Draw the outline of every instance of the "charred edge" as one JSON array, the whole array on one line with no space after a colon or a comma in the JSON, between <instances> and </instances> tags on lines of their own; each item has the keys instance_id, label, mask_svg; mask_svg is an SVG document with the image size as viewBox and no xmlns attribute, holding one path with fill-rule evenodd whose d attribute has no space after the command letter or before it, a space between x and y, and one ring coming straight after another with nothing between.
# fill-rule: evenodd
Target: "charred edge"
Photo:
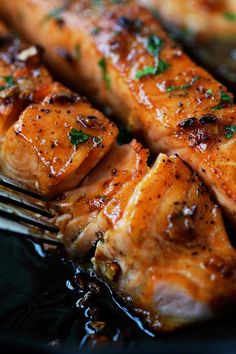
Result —
<instances>
[{"instance_id":1,"label":"charred edge","mask_svg":"<svg viewBox=\"0 0 236 354\"><path fill-rule=\"evenodd\" d=\"M197 121L197 118L193 117L191 118L187 118L189 119L183 120L183 121L179 123L179 127L184 128L188 128L193 126L196 125Z\"/></svg>"},{"instance_id":2,"label":"charred edge","mask_svg":"<svg viewBox=\"0 0 236 354\"><path fill-rule=\"evenodd\" d=\"M217 117L215 115L209 114L205 114L207 115L203 115L200 119L201 120L199 120L202 125L210 123L215 123L217 121Z\"/></svg>"},{"instance_id":3,"label":"charred edge","mask_svg":"<svg viewBox=\"0 0 236 354\"><path fill-rule=\"evenodd\" d=\"M53 95L49 98L48 98L47 102L48 104L52 104L57 103L62 105L67 104L73 104L82 100L81 97L73 93L67 93L61 92L63 93L57 93Z\"/></svg>"}]
</instances>

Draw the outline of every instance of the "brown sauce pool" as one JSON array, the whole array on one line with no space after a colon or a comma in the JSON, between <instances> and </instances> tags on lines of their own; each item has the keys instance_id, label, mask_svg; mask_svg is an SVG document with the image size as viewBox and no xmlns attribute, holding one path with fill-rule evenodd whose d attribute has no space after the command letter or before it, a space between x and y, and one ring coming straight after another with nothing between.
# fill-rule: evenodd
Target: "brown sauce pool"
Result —
<instances>
[{"instance_id":1,"label":"brown sauce pool","mask_svg":"<svg viewBox=\"0 0 236 354\"><path fill-rule=\"evenodd\" d=\"M1 262L0 293L1 297L0 308L0 336L15 338L35 342L40 342L52 347L63 347L77 349L112 348L119 348L137 346L147 341L156 347L170 343L170 341L181 340L185 342L234 336L236 329L236 317L216 320L211 323L207 323L183 329L172 334L161 335L155 334L142 323L112 292L102 281L97 278L93 272L86 271L66 258L62 251L58 249L50 252L45 252L41 246L20 237L0 236L0 258Z\"/></svg>"}]
</instances>

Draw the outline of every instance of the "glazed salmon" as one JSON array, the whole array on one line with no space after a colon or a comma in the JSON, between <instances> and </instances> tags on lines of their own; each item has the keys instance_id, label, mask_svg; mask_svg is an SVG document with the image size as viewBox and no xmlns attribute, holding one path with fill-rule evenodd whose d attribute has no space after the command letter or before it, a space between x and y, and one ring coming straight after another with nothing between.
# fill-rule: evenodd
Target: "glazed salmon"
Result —
<instances>
[{"instance_id":1,"label":"glazed salmon","mask_svg":"<svg viewBox=\"0 0 236 354\"><path fill-rule=\"evenodd\" d=\"M1 155L2 169L4 173L21 181L45 195L51 197L73 188L77 186L86 175L99 161L109 149L116 138L117 132L117 128L103 114L91 107L85 99L73 93L59 84L55 83L50 94L44 98L42 102L29 105L22 113L19 119L8 131L5 136L1 146Z\"/></svg>"},{"instance_id":2,"label":"glazed salmon","mask_svg":"<svg viewBox=\"0 0 236 354\"><path fill-rule=\"evenodd\" d=\"M19 115L28 104L42 100L50 91L50 85L53 83L51 77L41 63L41 49L35 46L30 47L10 33L8 29L0 22L0 136L4 134L13 123L18 119Z\"/></svg>"},{"instance_id":3,"label":"glazed salmon","mask_svg":"<svg viewBox=\"0 0 236 354\"><path fill-rule=\"evenodd\" d=\"M122 216L125 207L137 184L148 170L147 163L148 152L135 140L128 144L121 146L114 146L103 159L89 174L77 189L64 193L55 203L56 209L59 215L55 220L57 225L61 230L61 237L68 251L77 257L84 257L102 236L106 230L114 226Z\"/></svg>"},{"instance_id":4,"label":"glazed salmon","mask_svg":"<svg viewBox=\"0 0 236 354\"><path fill-rule=\"evenodd\" d=\"M110 1L93 2L87 0L66 2L58 0L14 0L14 7L11 1L1 0L1 10L6 19L22 34L33 43L38 43L45 48L48 62L62 77L100 103L110 105L132 130L141 132L152 150L156 152L176 153L196 171L211 190L218 201L235 223L236 217L236 151L235 147L236 111L232 96L225 88L203 69L194 64L166 34L149 11L140 6L125 1L119 5L111 5ZM20 12L22 21L17 20Z\"/></svg>"},{"instance_id":5,"label":"glazed salmon","mask_svg":"<svg viewBox=\"0 0 236 354\"><path fill-rule=\"evenodd\" d=\"M137 186L124 211L123 215L114 227L106 232L102 240L98 242L94 259L95 269L116 289L121 293L132 308L136 308L138 314L144 317L149 325L160 331L168 331L187 324L211 318L225 311L227 307L233 309L236 293L236 253L229 241L225 231L219 207L212 202L203 184L199 180L195 173L177 157L160 154L154 165Z\"/></svg>"},{"instance_id":6,"label":"glazed salmon","mask_svg":"<svg viewBox=\"0 0 236 354\"><path fill-rule=\"evenodd\" d=\"M203 38L207 38L212 37L230 39L234 40L236 32L236 2L232 0L169 0L165 1L159 0L139 0L139 3L157 10L158 13L165 21L179 26L185 30L191 31L191 33L199 35Z\"/></svg>"}]
</instances>

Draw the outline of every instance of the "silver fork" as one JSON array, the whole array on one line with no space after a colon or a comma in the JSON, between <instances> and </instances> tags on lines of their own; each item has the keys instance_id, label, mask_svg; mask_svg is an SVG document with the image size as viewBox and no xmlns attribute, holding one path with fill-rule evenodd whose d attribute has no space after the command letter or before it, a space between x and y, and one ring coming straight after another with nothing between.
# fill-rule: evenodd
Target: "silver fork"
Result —
<instances>
[{"instance_id":1,"label":"silver fork","mask_svg":"<svg viewBox=\"0 0 236 354\"><path fill-rule=\"evenodd\" d=\"M6 176L0 173L0 233L7 235L19 235L24 236L38 242L46 243L56 245L62 244L61 240L56 238L59 231L58 229L51 220L54 215L53 211L46 208L39 204L41 201L45 201L45 198L30 190L22 184L13 179Z\"/></svg>"}]
</instances>

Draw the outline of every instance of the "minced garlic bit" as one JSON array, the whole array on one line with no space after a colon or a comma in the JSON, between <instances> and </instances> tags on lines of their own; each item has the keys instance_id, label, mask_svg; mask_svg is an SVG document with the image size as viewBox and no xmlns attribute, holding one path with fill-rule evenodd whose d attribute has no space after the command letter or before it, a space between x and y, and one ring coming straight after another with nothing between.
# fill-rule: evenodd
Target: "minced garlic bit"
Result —
<instances>
[{"instance_id":1,"label":"minced garlic bit","mask_svg":"<svg viewBox=\"0 0 236 354\"><path fill-rule=\"evenodd\" d=\"M38 50L36 46L31 46L31 47L26 49L22 51L18 54L17 59L21 61L25 61L29 58L38 54Z\"/></svg>"}]
</instances>

